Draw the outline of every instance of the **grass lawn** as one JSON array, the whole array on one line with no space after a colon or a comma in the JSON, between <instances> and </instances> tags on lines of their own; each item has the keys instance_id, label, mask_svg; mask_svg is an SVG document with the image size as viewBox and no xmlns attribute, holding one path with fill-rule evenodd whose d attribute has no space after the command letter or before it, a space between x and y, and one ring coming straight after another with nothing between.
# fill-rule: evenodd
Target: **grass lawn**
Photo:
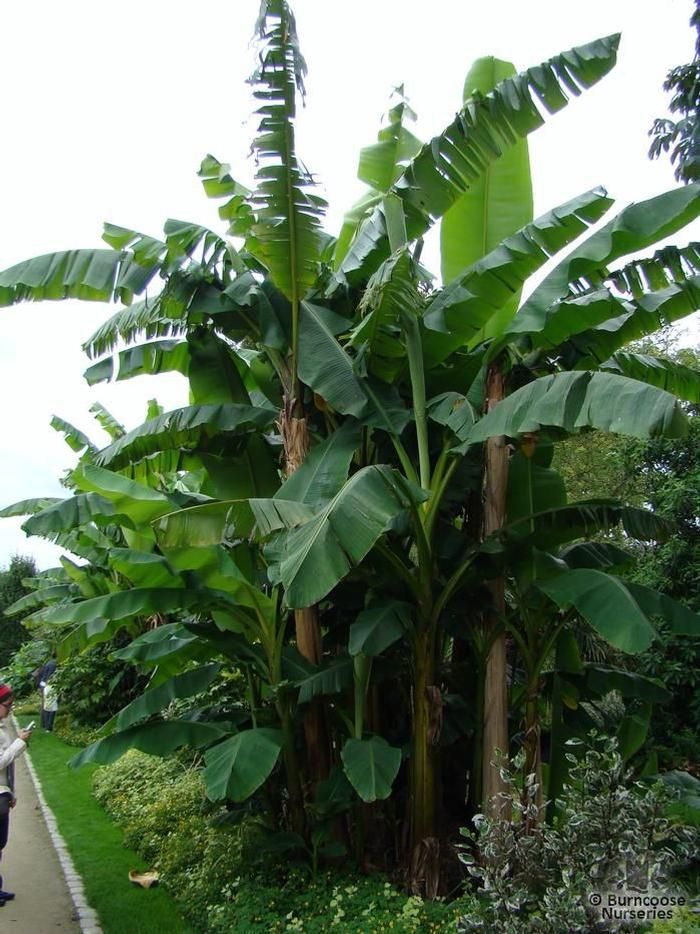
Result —
<instances>
[{"instance_id":1,"label":"grass lawn","mask_svg":"<svg viewBox=\"0 0 700 934\"><path fill-rule=\"evenodd\" d=\"M137 854L123 847L121 831L108 817L91 795L91 777L96 767L89 764L77 769L68 768L67 761L79 751L54 735L37 729L32 738L29 751L35 770L41 782L45 799L53 813L76 868L82 878L88 902L98 914L104 934L194 934L194 930L182 917L175 903L163 888L142 889L128 881L129 869L149 869ZM19 714L19 724L25 724L35 717Z\"/></svg>"}]
</instances>

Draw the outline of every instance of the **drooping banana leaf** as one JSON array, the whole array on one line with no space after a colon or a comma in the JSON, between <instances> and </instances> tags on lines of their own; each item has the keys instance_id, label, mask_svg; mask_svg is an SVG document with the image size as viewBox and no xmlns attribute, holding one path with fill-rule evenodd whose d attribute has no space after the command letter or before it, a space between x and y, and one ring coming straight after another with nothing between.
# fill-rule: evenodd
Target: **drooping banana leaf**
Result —
<instances>
[{"instance_id":1,"label":"drooping banana leaf","mask_svg":"<svg viewBox=\"0 0 700 934\"><path fill-rule=\"evenodd\" d=\"M275 414L268 409L238 404L212 404L191 406L174 410L147 421L98 453L94 461L100 466L109 466L117 470L132 461L136 461L160 451L183 447L191 447L218 434L240 437L250 432L271 425Z\"/></svg>"},{"instance_id":2,"label":"drooping banana leaf","mask_svg":"<svg viewBox=\"0 0 700 934\"><path fill-rule=\"evenodd\" d=\"M439 339L427 333L427 357L432 362L438 362L454 350L470 341L474 341L488 322L505 320L503 309L508 309L526 281L554 255L570 243L603 215L612 203L603 188L595 188L582 194L539 217L504 239L489 252L449 282L428 304L423 320L426 327L450 336Z\"/></svg>"},{"instance_id":3,"label":"drooping banana leaf","mask_svg":"<svg viewBox=\"0 0 700 934\"><path fill-rule=\"evenodd\" d=\"M614 35L570 50L552 58L538 66L501 82L485 96L477 95L469 100L444 132L423 147L391 190L403 201L409 241L427 232L433 222L444 215L502 153L542 124L541 105L552 114L568 103L567 93L576 95L602 78L615 64L619 35ZM353 284L375 271L388 254L386 223L382 209L379 205L360 227L355 240L339 269L339 275Z\"/></svg>"},{"instance_id":4,"label":"drooping banana leaf","mask_svg":"<svg viewBox=\"0 0 700 934\"><path fill-rule=\"evenodd\" d=\"M601 370L617 373L663 389L686 401L696 403L700 402L700 372L684 365L650 355L625 352L618 352L601 365Z\"/></svg>"},{"instance_id":5,"label":"drooping banana leaf","mask_svg":"<svg viewBox=\"0 0 700 934\"><path fill-rule=\"evenodd\" d=\"M174 274L169 279L164 290L152 299L144 300L119 310L98 327L83 345L85 352L92 358L112 351L120 340L130 344L140 334L149 339L176 336L184 332L187 327L187 311L197 288L195 282Z\"/></svg>"},{"instance_id":6,"label":"drooping banana leaf","mask_svg":"<svg viewBox=\"0 0 700 934\"><path fill-rule=\"evenodd\" d=\"M588 538L602 531L621 527L629 537L641 541L662 541L668 538L671 528L665 520L649 510L623 505L613 500L591 500L548 509L520 519L503 527L499 532L485 540L482 549L486 551L498 551L511 542L517 543L529 540L535 547L546 550L581 539Z\"/></svg>"},{"instance_id":7,"label":"drooping banana leaf","mask_svg":"<svg viewBox=\"0 0 700 934\"><path fill-rule=\"evenodd\" d=\"M37 535L57 542L60 535L74 530L82 532L87 523L94 523L103 527L117 524L129 528L135 528L134 523L125 513L121 513L112 501L103 496L93 493L86 493L60 500L53 501L50 506L33 514L29 519L24 522L22 528L29 535Z\"/></svg>"},{"instance_id":8,"label":"drooping banana leaf","mask_svg":"<svg viewBox=\"0 0 700 934\"><path fill-rule=\"evenodd\" d=\"M159 614L201 605L203 593L180 586L168 588L133 588L129 590L119 591L80 602L51 607L44 612L44 617L48 622L81 624L100 618L114 621L127 619L140 615Z\"/></svg>"},{"instance_id":9,"label":"drooping banana leaf","mask_svg":"<svg viewBox=\"0 0 700 934\"><path fill-rule=\"evenodd\" d=\"M44 586L25 595L3 609L3 613L8 616L16 615L36 608L50 605L54 603L70 600L76 594L73 584L64 583L51 586Z\"/></svg>"},{"instance_id":10,"label":"drooping banana leaf","mask_svg":"<svg viewBox=\"0 0 700 934\"><path fill-rule=\"evenodd\" d=\"M690 185L669 191L646 201L630 205L573 251L545 278L519 310L508 330L509 335L526 333L538 335L546 329L549 321L552 327L557 316L556 302L570 294L570 284L580 283L580 288L597 289L608 275L608 266L618 258L646 248L681 229L700 214L700 185Z\"/></svg>"},{"instance_id":11,"label":"drooping banana leaf","mask_svg":"<svg viewBox=\"0 0 700 934\"><path fill-rule=\"evenodd\" d=\"M533 201L527 140L523 139L505 151L501 157L489 165L485 172L473 185L446 213L442 219L440 233L442 281L446 283L453 280L480 259L490 253L503 241L532 220ZM500 82L516 74L514 65L488 55L476 61L471 67L464 84L463 99L465 103L476 93L483 95L489 92ZM481 333L482 339L500 333L513 316L518 306L520 293L516 292L495 314Z\"/></svg>"},{"instance_id":12,"label":"drooping banana leaf","mask_svg":"<svg viewBox=\"0 0 700 934\"><path fill-rule=\"evenodd\" d=\"M89 385L112 380L121 381L145 374L152 375L164 372L178 372L187 376L189 365L189 356L187 343L178 339L147 342L121 351L113 358L104 358L86 370L84 376Z\"/></svg>"},{"instance_id":13,"label":"drooping banana leaf","mask_svg":"<svg viewBox=\"0 0 700 934\"><path fill-rule=\"evenodd\" d=\"M558 428L569 433L585 427L638 437L684 437L687 433L687 420L677 400L668 392L616 374L579 371L554 374L537 379L506 397L475 425L469 436L469 442L474 443L499 435L514 437L527 432L537 432L541 428Z\"/></svg>"},{"instance_id":14,"label":"drooping banana leaf","mask_svg":"<svg viewBox=\"0 0 700 934\"><path fill-rule=\"evenodd\" d=\"M90 464L85 464L71 474L76 487L83 492L97 494L113 503L116 512L128 516L136 524L140 525L149 523L160 516L172 511L173 501L164 494L115 472Z\"/></svg>"},{"instance_id":15,"label":"drooping banana leaf","mask_svg":"<svg viewBox=\"0 0 700 934\"><path fill-rule=\"evenodd\" d=\"M676 634L695 635L700 634L700 617L669 597L646 587L628 582L594 569L577 569L565 573L553 579L537 583L538 587L560 607L574 606L582 616L612 644L626 652L640 652L646 649L657 634L651 620L655 617L662 617Z\"/></svg>"},{"instance_id":16,"label":"drooping banana leaf","mask_svg":"<svg viewBox=\"0 0 700 934\"><path fill-rule=\"evenodd\" d=\"M126 706L114 717L109 720L101 729L102 734L108 735L116 731L124 730L161 711L173 701L199 694L207 689L220 671L220 665L215 663L200 667L176 676L155 688L146 691Z\"/></svg>"},{"instance_id":17,"label":"drooping banana leaf","mask_svg":"<svg viewBox=\"0 0 700 934\"><path fill-rule=\"evenodd\" d=\"M73 769L89 762L109 764L117 760L130 749L135 748L152 755L164 757L169 755L178 748L186 745L199 750L226 735L227 729L225 725L200 721L192 722L185 720L170 720L143 724L118 732L98 740L68 761Z\"/></svg>"},{"instance_id":18,"label":"drooping banana leaf","mask_svg":"<svg viewBox=\"0 0 700 934\"><path fill-rule=\"evenodd\" d=\"M95 453L97 449L86 434L82 432L70 423L54 415L51 420L50 425L53 429L64 435L64 439L73 452L80 454L84 452L91 454Z\"/></svg>"},{"instance_id":19,"label":"drooping banana leaf","mask_svg":"<svg viewBox=\"0 0 700 934\"><path fill-rule=\"evenodd\" d=\"M50 507L62 502L61 498L51 497L44 497L19 501L0 510L0 518L20 517L27 515L32 515L41 512Z\"/></svg>"},{"instance_id":20,"label":"drooping banana leaf","mask_svg":"<svg viewBox=\"0 0 700 934\"><path fill-rule=\"evenodd\" d=\"M398 486L393 472L387 466L368 466L352 476L326 507L310 520L294 529L285 532L265 550L270 562L268 572L272 580L281 582L285 588L285 600L291 608L300 608L315 604L331 590L355 565L359 564L397 515L409 505L406 495Z\"/></svg>"},{"instance_id":21,"label":"drooping banana leaf","mask_svg":"<svg viewBox=\"0 0 700 934\"><path fill-rule=\"evenodd\" d=\"M611 310L608 318L600 326L578 333L573 333L567 342L561 346L560 351L567 366L580 368L597 367L630 342L651 334L670 323L678 321L700 309L700 275L696 275L656 292L644 295L635 300L614 298L608 290L601 290L579 299L579 303L607 301Z\"/></svg>"},{"instance_id":22,"label":"drooping banana leaf","mask_svg":"<svg viewBox=\"0 0 700 934\"><path fill-rule=\"evenodd\" d=\"M27 260L0 272L0 307L25 301L62 300L68 298L106 302L119 300L126 304L144 291L159 269L159 262L142 265L128 252L99 249L67 251L44 255Z\"/></svg>"},{"instance_id":23,"label":"drooping banana leaf","mask_svg":"<svg viewBox=\"0 0 700 934\"><path fill-rule=\"evenodd\" d=\"M570 568L591 568L601 570L607 570L622 567L634 561L634 555L628 551L612 543L591 541L576 544L563 549L559 556L565 561Z\"/></svg>"}]
</instances>

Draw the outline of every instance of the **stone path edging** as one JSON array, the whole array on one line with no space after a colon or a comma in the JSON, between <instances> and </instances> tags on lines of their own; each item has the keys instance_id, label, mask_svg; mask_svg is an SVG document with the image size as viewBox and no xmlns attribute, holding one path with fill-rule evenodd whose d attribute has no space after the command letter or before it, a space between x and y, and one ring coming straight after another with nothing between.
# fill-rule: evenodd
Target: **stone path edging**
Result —
<instances>
[{"instance_id":1,"label":"stone path edging","mask_svg":"<svg viewBox=\"0 0 700 934\"><path fill-rule=\"evenodd\" d=\"M58 857L61 867L75 910L76 917L83 934L103 934L97 913L90 907L85 894L82 880L75 867L65 842L58 829L54 814L48 806L44 797L41 783L37 775L27 748L24 757L39 803L47 828ZM21 729L13 714L12 720L15 730Z\"/></svg>"}]
</instances>

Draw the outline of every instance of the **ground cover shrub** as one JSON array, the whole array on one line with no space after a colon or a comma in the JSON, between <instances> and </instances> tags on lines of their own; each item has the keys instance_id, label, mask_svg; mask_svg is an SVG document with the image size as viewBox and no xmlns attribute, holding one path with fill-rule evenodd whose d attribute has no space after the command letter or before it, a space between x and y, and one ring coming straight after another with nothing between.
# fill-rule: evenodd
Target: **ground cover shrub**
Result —
<instances>
[{"instance_id":1,"label":"ground cover shrub","mask_svg":"<svg viewBox=\"0 0 700 934\"><path fill-rule=\"evenodd\" d=\"M239 874L242 833L239 828L217 826L216 821L226 809L210 805L206 800L200 772L176 758L161 759L132 750L114 764L97 770L93 785L95 796L123 831L126 845L136 850L159 872L163 883L182 905L183 909L199 930L205 930L208 907L219 899L226 885Z\"/></svg>"},{"instance_id":2,"label":"ground cover shrub","mask_svg":"<svg viewBox=\"0 0 700 934\"><path fill-rule=\"evenodd\" d=\"M664 783L633 781L613 738L592 736L591 744L582 755L568 754L571 767L568 785L558 803L558 811L552 824L544 823L544 808L537 803L537 784L531 775L524 788L516 786L516 770L502 769L512 810L511 818L477 815L474 831L462 830L467 842L460 855L470 874L481 885L479 906L460 920L460 931L496 931L506 934L582 932L616 930L607 921L603 925L589 894L622 890L676 893L692 899L678 872L697 851L700 837L698 830L673 821L667 816L674 797Z\"/></svg>"},{"instance_id":3,"label":"ground cover shrub","mask_svg":"<svg viewBox=\"0 0 700 934\"><path fill-rule=\"evenodd\" d=\"M253 816L232 825L226 808L207 802L200 771L189 762L184 763L177 758L159 759L132 749L116 763L96 770L93 780L94 796L123 831L125 844L138 852L160 873L161 879L198 931L221 933L235 931L286 931L323 932L334 929L346 932L368 932L386 930L401 932L454 930L456 919L466 912L465 902L427 901L403 893L384 876L369 877L344 871L324 872L312 879L309 866L300 863L252 860L261 831L259 820Z\"/></svg>"},{"instance_id":4,"label":"ground cover shrub","mask_svg":"<svg viewBox=\"0 0 700 934\"><path fill-rule=\"evenodd\" d=\"M230 882L224 892L226 901L210 907L208 932L212 934L226 934L233 931L287 932L302 931L306 934L321 934L336 930L345 934L371 934L388 930L399 933L455 931L457 919L472 905L471 900L446 901L440 900L429 902L401 891L386 878L379 875L366 876L345 872L326 871L313 878L302 868L298 867L287 873L284 879L265 874L238 877Z\"/></svg>"}]
</instances>

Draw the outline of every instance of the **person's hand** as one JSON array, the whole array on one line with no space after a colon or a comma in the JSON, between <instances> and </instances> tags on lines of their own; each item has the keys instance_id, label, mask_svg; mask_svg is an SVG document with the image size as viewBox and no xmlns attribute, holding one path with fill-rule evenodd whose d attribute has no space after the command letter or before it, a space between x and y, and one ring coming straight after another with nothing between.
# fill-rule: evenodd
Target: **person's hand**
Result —
<instances>
[{"instance_id":1,"label":"person's hand","mask_svg":"<svg viewBox=\"0 0 700 934\"><path fill-rule=\"evenodd\" d=\"M19 729L18 734L19 738L22 739L25 743L29 743L29 741L32 735L32 731Z\"/></svg>"},{"instance_id":2,"label":"person's hand","mask_svg":"<svg viewBox=\"0 0 700 934\"><path fill-rule=\"evenodd\" d=\"M12 797L8 806L12 809L16 806L17 802L17 798L16 797Z\"/></svg>"}]
</instances>

